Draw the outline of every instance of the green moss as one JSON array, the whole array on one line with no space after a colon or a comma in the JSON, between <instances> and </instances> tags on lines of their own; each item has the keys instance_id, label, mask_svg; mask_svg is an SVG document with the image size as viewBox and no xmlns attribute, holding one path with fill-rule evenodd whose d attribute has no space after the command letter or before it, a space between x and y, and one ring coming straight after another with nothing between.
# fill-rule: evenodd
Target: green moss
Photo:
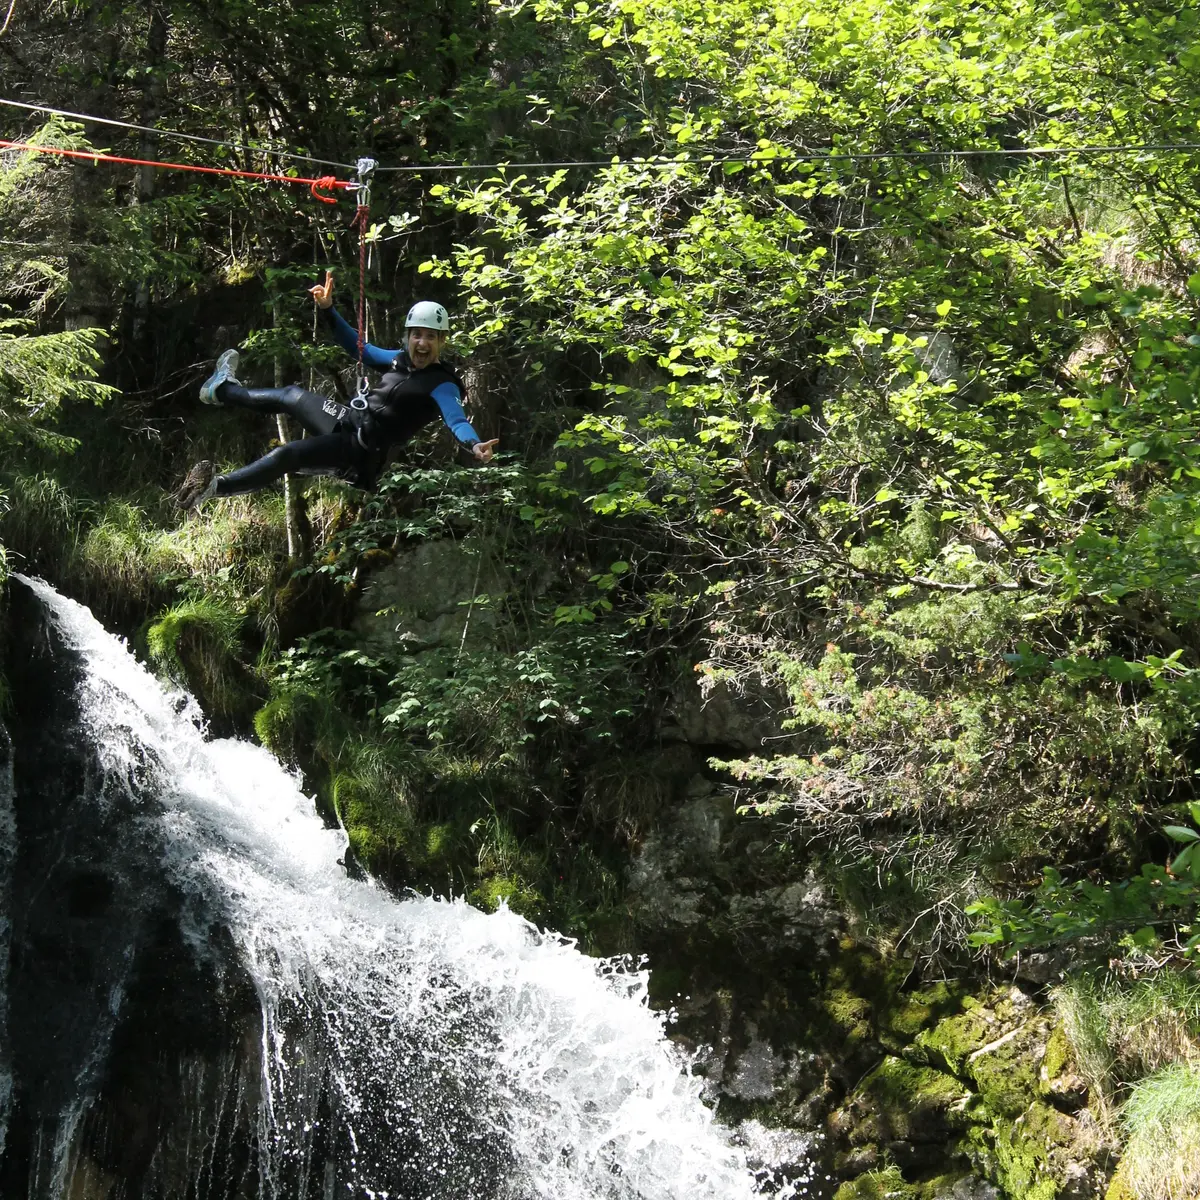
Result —
<instances>
[{"instance_id":1,"label":"green moss","mask_svg":"<svg viewBox=\"0 0 1200 1200\"><path fill-rule=\"evenodd\" d=\"M287 692L275 695L255 713L253 720L255 732L261 743L278 757L290 761L294 759L294 752L301 733L301 727L308 698L300 693Z\"/></svg>"},{"instance_id":2,"label":"green moss","mask_svg":"<svg viewBox=\"0 0 1200 1200\"><path fill-rule=\"evenodd\" d=\"M822 999L822 1007L825 1012L849 1040L868 1040L872 1034L870 1003L863 997L845 988L835 987L825 993Z\"/></svg>"},{"instance_id":3,"label":"green moss","mask_svg":"<svg viewBox=\"0 0 1200 1200\"><path fill-rule=\"evenodd\" d=\"M964 1098L965 1092L960 1081L931 1067L916 1065L897 1057L887 1057L861 1084L859 1094L873 1115L879 1140L913 1139L926 1141L948 1135L952 1128L962 1122L952 1110L952 1105Z\"/></svg>"},{"instance_id":4,"label":"green moss","mask_svg":"<svg viewBox=\"0 0 1200 1200\"><path fill-rule=\"evenodd\" d=\"M977 1011L969 1011L960 1015L944 1019L935 1026L920 1033L914 1042L914 1053L927 1061L937 1063L954 1074L965 1075L969 1055L988 1042L988 1027Z\"/></svg>"},{"instance_id":5,"label":"green moss","mask_svg":"<svg viewBox=\"0 0 1200 1200\"><path fill-rule=\"evenodd\" d=\"M545 900L537 890L517 875L497 875L486 878L470 891L469 896L472 903L487 912L496 912L502 901L513 911L531 921L543 919L546 907Z\"/></svg>"},{"instance_id":6,"label":"green moss","mask_svg":"<svg viewBox=\"0 0 1200 1200\"><path fill-rule=\"evenodd\" d=\"M1043 1096L1049 1094L1049 1085L1068 1072L1068 1068L1074 1064L1071 1044L1062 1025L1056 1024L1052 1030L1047 1043L1040 1070L1039 1091Z\"/></svg>"},{"instance_id":7,"label":"green moss","mask_svg":"<svg viewBox=\"0 0 1200 1200\"><path fill-rule=\"evenodd\" d=\"M941 1175L932 1178L919 1180L916 1186L920 1200L946 1200L954 1194L955 1185L964 1179L969 1180L973 1177L960 1172Z\"/></svg>"},{"instance_id":8,"label":"green moss","mask_svg":"<svg viewBox=\"0 0 1200 1200\"><path fill-rule=\"evenodd\" d=\"M876 950L842 938L837 955L827 971L820 999L821 1010L849 1044L856 1045L878 1042L893 1053L902 1053L920 1031L960 1008L961 989L952 983L941 981L924 988L909 988L913 965L909 960L883 957Z\"/></svg>"},{"instance_id":9,"label":"green moss","mask_svg":"<svg viewBox=\"0 0 1200 1200\"><path fill-rule=\"evenodd\" d=\"M1052 1174L1055 1150L1072 1145L1073 1129L1070 1120L1046 1104L1036 1101L1015 1120L998 1118L987 1128L980 1126L971 1131L970 1138L979 1150L1004 1194L1015 1200L1054 1200L1059 1187Z\"/></svg>"},{"instance_id":10,"label":"green moss","mask_svg":"<svg viewBox=\"0 0 1200 1200\"><path fill-rule=\"evenodd\" d=\"M453 864L461 844L459 833L454 825L447 823L429 825L424 830L424 857L431 868L448 868Z\"/></svg>"},{"instance_id":11,"label":"green moss","mask_svg":"<svg viewBox=\"0 0 1200 1200\"><path fill-rule=\"evenodd\" d=\"M331 791L334 806L344 825L353 851L368 868L374 871L407 872L422 859L423 844L418 835L417 826L405 798L397 793L382 794L366 781L353 775L339 774L332 780Z\"/></svg>"},{"instance_id":12,"label":"green moss","mask_svg":"<svg viewBox=\"0 0 1200 1200\"><path fill-rule=\"evenodd\" d=\"M1034 1034L1023 1030L1008 1042L969 1061L968 1067L970 1075L987 1110L994 1115L1014 1118L1025 1112L1031 1101L1039 1092L1040 1045L1031 1044Z\"/></svg>"},{"instance_id":13,"label":"green moss","mask_svg":"<svg viewBox=\"0 0 1200 1200\"><path fill-rule=\"evenodd\" d=\"M834 1196L834 1200L919 1200L919 1188L905 1181L899 1169L893 1166L870 1172L840 1185Z\"/></svg>"},{"instance_id":14,"label":"green moss","mask_svg":"<svg viewBox=\"0 0 1200 1200\"><path fill-rule=\"evenodd\" d=\"M896 997L894 1007L885 1013L881 1023L883 1030L901 1042L911 1041L924 1029L957 1010L960 1004L961 991L946 981L940 981L928 988L909 993L901 993Z\"/></svg>"},{"instance_id":15,"label":"green moss","mask_svg":"<svg viewBox=\"0 0 1200 1200\"><path fill-rule=\"evenodd\" d=\"M248 714L253 698L247 670L239 660L240 632L244 616L229 606L210 598L182 601L163 611L147 630L146 639L150 657L160 669L195 695L210 716L225 719Z\"/></svg>"}]
</instances>

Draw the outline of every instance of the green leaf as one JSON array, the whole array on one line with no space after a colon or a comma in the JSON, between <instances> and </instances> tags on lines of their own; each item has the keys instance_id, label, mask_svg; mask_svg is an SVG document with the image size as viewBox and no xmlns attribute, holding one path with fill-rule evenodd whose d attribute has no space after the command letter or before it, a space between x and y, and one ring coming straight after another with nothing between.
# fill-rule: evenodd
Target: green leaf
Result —
<instances>
[{"instance_id":1,"label":"green leaf","mask_svg":"<svg viewBox=\"0 0 1200 1200\"><path fill-rule=\"evenodd\" d=\"M1190 843L1200 841L1200 834L1195 830L1188 827L1174 825L1164 826L1164 831L1173 841L1184 843Z\"/></svg>"},{"instance_id":2,"label":"green leaf","mask_svg":"<svg viewBox=\"0 0 1200 1200\"><path fill-rule=\"evenodd\" d=\"M944 318L949 314L953 306L949 299L945 299L937 305L935 311L939 317ZM939 334L939 337L944 336Z\"/></svg>"}]
</instances>

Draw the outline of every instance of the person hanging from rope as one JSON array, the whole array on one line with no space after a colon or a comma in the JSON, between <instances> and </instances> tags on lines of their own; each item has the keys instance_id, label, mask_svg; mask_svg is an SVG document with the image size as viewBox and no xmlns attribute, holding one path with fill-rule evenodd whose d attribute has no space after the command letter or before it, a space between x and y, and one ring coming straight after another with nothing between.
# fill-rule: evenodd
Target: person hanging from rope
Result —
<instances>
[{"instance_id":1,"label":"person hanging from rope","mask_svg":"<svg viewBox=\"0 0 1200 1200\"><path fill-rule=\"evenodd\" d=\"M406 314L404 348L390 351L365 342L361 345L361 363L383 373L377 386L358 395L347 405L296 386L280 388L244 388L236 377L240 357L234 348L220 354L214 371L199 389L203 403L246 408L259 413L293 415L311 436L282 444L253 463L220 476L210 461L195 464L174 497L180 508L191 509L209 499L237 495L261 489L288 474L333 475L366 490L374 490L391 448L403 443L440 416L457 439L482 464L490 461L499 439L481 441L462 410L463 386L457 373L439 361L449 333L449 317L443 305L420 300ZM327 271L325 281L308 289L335 341L358 359L359 334L333 307L333 273Z\"/></svg>"}]
</instances>

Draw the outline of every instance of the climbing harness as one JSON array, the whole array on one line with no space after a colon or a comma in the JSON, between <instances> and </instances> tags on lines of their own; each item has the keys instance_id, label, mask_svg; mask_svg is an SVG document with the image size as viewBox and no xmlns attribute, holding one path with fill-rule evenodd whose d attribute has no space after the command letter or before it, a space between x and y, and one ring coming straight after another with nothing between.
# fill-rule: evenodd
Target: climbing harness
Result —
<instances>
[{"instance_id":1,"label":"climbing harness","mask_svg":"<svg viewBox=\"0 0 1200 1200\"><path fill-rule=\"evenodd\" d=\"M373 158L363 157L358 159L356 167L356 176L351 186L356 193L357 209L351 228L357 230L359 246L359 294L357 316L357 331L356 396L350 401L354 409L365 410L367 406L366 396L371 388L365 371L364 360L366 311L365 302L365 284L367 272L367 235L369 231L370 197L371 183L377 164Z\"/></svg>"}]
</instances>

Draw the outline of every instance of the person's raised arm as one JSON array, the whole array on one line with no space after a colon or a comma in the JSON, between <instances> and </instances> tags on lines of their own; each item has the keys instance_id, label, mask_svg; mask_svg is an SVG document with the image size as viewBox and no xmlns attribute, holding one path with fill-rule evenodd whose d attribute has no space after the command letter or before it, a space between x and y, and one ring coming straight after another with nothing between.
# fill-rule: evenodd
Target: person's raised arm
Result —
<instances>
[{"instance_id":1,"label":"person's raised arm","mask_svg":"<svg viewBox=\"0 0 1200 1200\"><path fill-rule=\"evenodd\" d=\"M358 334L356 329L347 322L333 306L334 279L332 271L327 270L324 282L313 285L308 290L336 342L354 358L358 358ZM367 367L381 371L389 368L399 351L380 348L366 342L363 346L363 361Z\"/></svg>"},{"instance_id":2,"label":"person's raised arm","mask_svg":"<svg viewBox=\"0 0 1200 1200\"><path fill-rule=\"evenodd\" d=\"M445 423L460 443L469 448L478 460L485 463L491 460L498 438L485 442L481 441L468 420L461 405L461 393L457 385L451 382L444 382L433 389L432 396L439 408Z\"/></svg>"}]
</instances>

